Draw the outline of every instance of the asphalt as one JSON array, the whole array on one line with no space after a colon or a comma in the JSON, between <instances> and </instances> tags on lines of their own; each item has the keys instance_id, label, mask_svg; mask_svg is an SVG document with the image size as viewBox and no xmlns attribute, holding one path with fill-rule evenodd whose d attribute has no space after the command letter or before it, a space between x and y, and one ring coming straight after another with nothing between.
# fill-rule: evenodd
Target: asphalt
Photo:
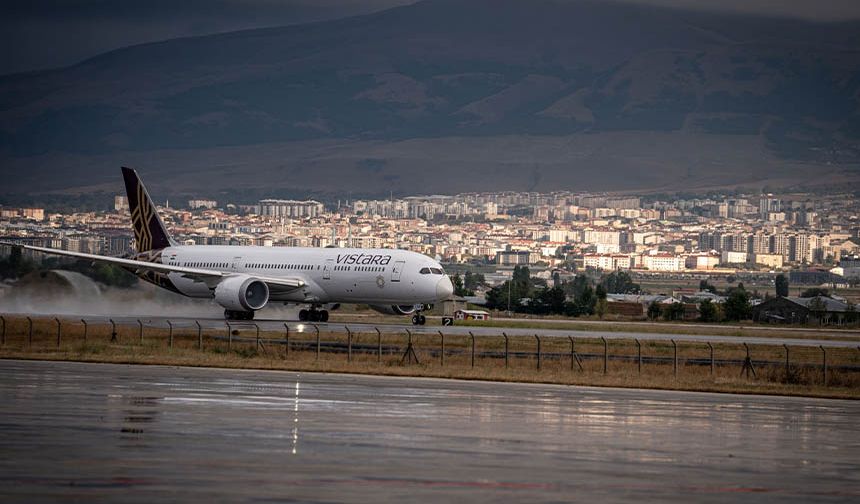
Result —
<instances>
[{"instance_id":1,"label":"asphalt","mask_svg":"<svg viewBox=\"0 0 860 504\"><path fill-rule=\"evenodd\" d=\"M0 500L14 502L138 502L171 501L196 502L630 502L723 502L727 501L856 502L860 496L860 402L849 401L379 377L344 375L0 360Z\"/></svg>"}]
</instances>

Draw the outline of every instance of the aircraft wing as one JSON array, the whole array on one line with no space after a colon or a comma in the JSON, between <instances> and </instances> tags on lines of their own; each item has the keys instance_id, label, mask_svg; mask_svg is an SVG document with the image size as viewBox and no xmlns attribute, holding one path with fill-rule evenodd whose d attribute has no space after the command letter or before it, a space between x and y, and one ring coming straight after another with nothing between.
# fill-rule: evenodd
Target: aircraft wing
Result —
<instances>
[{"instance_id":1,"label":"aircraft wing","mask_svg":"<svg viewBox=\"0 0 860 504\"><path fill-rule=\"evenodd\" d=\"M219 283L221 279L234 275L235 273L202 268L193 268L138 260L113 257L34 246L4 241L0 244L16 247L43 253L73 257L86 260L103 262L139 271L155 271L163 273L180 273L184 276L193 280L203 282L212 288ZM305 282L301 278L279 277L264 277L256 275L249 275L266 283L269 287L279 291L295 289L304 286Z\"/></svg>"}]
</instances>

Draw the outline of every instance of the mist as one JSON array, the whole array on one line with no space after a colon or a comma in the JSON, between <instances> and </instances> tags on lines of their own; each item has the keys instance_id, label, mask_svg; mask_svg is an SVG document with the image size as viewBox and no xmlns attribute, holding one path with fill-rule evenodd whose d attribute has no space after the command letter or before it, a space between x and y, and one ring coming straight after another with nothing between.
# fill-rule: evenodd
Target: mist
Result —
<instances>
[{"instance_id":1,"label":"mist","mask_svg":"<svg viewBox=\"0 0 860 504\"><path fill-rule=\"evenodd\" d=\"M0 300L0 313L10 313L42 315L128 317L166 317L210 319L223 319L223 308L213 301L189 298L142 282L131 288L120 288L103 285L80 273L62 270L52 270L38 279L13 284ZM258 312L261 318L269 319L296 320L296 309L282 306L270 306Z\"/></svg>"}]
</instances>

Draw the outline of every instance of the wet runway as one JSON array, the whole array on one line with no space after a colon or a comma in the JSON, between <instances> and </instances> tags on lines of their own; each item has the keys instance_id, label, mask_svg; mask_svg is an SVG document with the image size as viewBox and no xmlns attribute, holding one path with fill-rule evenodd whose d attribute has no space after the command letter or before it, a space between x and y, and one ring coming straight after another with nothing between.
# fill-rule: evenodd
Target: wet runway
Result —
<instances>
[{"instance_id":1,"label":"wet runway","mask_svg":"<svg viewBox=\"0 0 860 504\"><path fill-rule=\"evenodd\" d=\"M856 502L860 495L860 402L437 380L296 373L2 360L0 366L0 500L36 502L63 500L127 502L180 501L211 502L259 501L264 502L611 502L628 501L723 502L740 498L746 501Z\"/></svg>"}]
</instances>

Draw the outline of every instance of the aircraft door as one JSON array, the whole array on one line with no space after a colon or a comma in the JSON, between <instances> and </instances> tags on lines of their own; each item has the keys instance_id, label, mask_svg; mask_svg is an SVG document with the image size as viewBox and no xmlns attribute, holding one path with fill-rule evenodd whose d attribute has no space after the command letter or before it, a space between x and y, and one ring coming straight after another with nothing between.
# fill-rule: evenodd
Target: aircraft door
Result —
<instances>
[{"instance_id":1,"label":"aircraft door","mask_svg":"<svg viewBox=\"0 0 860 504\"><path fill-rule=\"evenodd\" d=\"M231 267L232 271L237 272L238 272L242 265L242 258L241 256L238 256L234 257L231 263Z\"/></svg>"},{"instance_id":2,"label":"aircraft door","mask_svg":"<svg viewBox=\"0 0 860 504\"><path fill-rule=\"evenodd\" d=\"M333 268L334 264L334 259L327 259L324 266L323 273L323 279L326 280L330 280L331 278L331 272Z\"/></svg>"},{"instance_id":3,"label":"aircraft door","mask_svg":"<svg viewBox=\"0 0 860 504\"><path fill-rule=\"evenodd\" d=\"M392 270L391 277L391 282L401 282L401 275L406 261L396 261Z\"/></svg>"}]
</instances>

